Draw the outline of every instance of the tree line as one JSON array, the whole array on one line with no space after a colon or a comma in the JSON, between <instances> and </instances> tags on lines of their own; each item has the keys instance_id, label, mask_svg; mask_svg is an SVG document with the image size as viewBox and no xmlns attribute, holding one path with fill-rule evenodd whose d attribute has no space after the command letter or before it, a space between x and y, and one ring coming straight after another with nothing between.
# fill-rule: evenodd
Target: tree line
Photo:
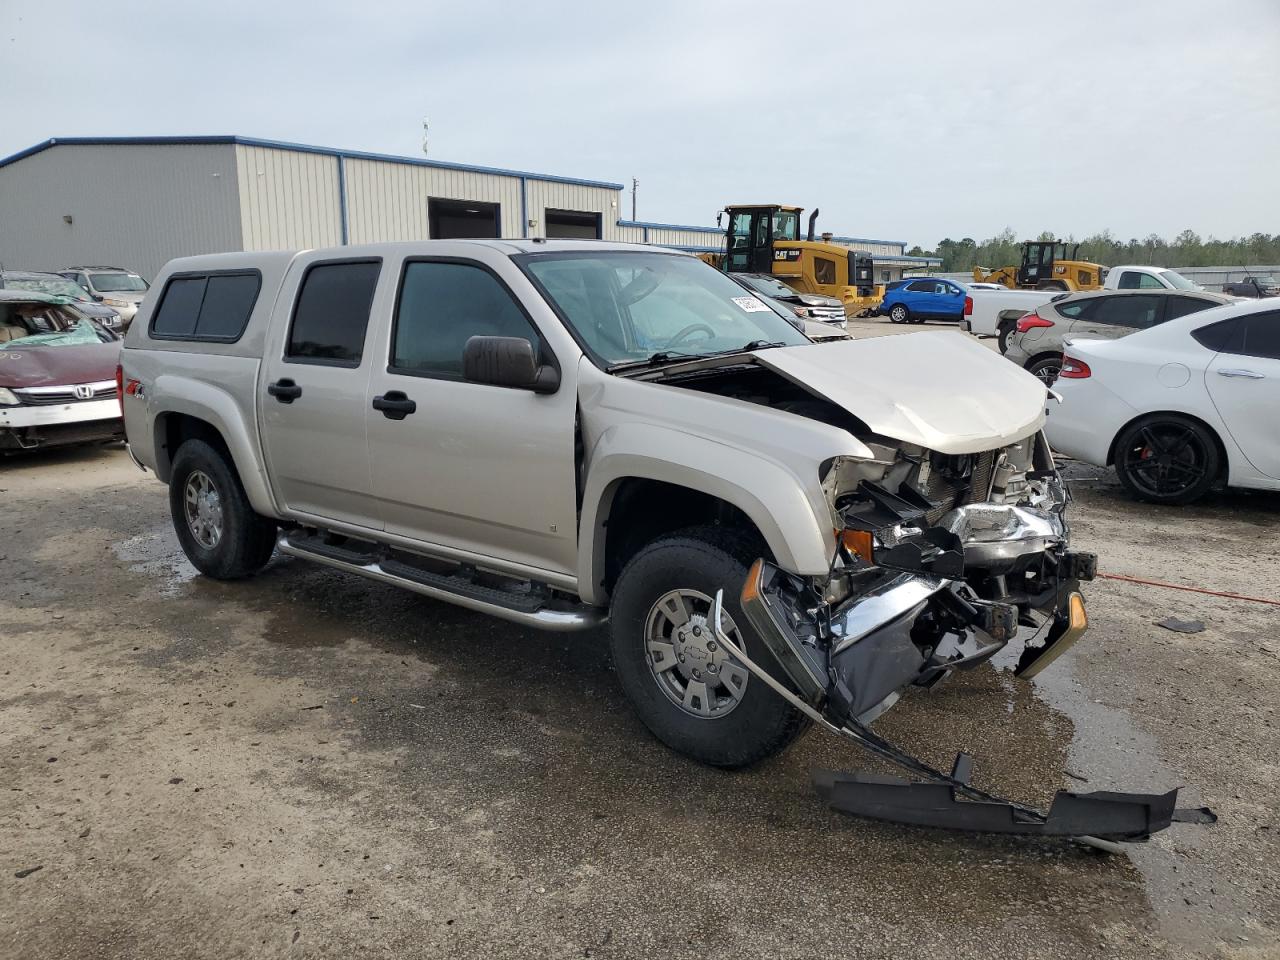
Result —
<instances>
[{"instance_id":1,"label":"tree line","mask_svg":"<svg viewBox=\"0 0 1280 960\"><path fill-rule=\"evenodd\" d=\"M1220 240L1213 237L1203 239L1192 230L1185 230L1171 241L1152 234L1143 239L1133 238L1124 242L1106 230L1078 241L1073 238L1057 238L1050 232L1041 233L1036 239L1045 240L1062 239L1072 246L1079 241L1079 258L1104 265L1133 264L1178 267L1211 266L1272 265L1280 264L1280 234L1255 233L1251 236ZM941 272L970 272L975 265L990 268L1020 263L1021 259L1021 241L1012 229L1007 228L996 236L979 242L967 237L959 240L942 239L934 251L926 251L917 245L907 252L912 256L933 256L942 258Z\"/></svg>"}]
</instances>

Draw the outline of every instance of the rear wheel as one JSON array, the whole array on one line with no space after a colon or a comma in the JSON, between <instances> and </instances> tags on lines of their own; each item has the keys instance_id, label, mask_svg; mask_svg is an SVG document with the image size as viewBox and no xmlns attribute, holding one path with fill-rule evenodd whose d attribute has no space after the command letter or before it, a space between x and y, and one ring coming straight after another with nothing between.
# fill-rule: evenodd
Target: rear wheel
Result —
<instances>
[{"instance_id":1,"label":"rear wheel","mask_svg":"<svg viewBox=\"0 0 1280 960\"><path fill-rule=\"evenodd\" d=\"M1137 499L1155 503L1178 505L1190 503L1206 494L1217 479L1221 462L1216 439L1208 428L1194 420L1175 414L1160 414L1141 419L1126 429L1116 441L1115 466L1120 483Z\"/></svg>"},{"instance_id":2,"label":"rear wheel","mask_svg":"<svg viewBox=\"0 0 1280 960\"><path fill-rule=\"evenodd\" d=\"M188 559L202 573L216 579L236 579L257 572L269 561L275 546L276 523L255 513L228 456L220 449L202 440L192 439L182 444L174 458L169 485L171 515L178 538Z\"/></svg>"},{"instance_id":3,"label":"rear wheel","mask_svg":"<svg viewBox=\"0 0 1280 960\"><path fill-rule=\"evenodd\" d=\"M896 304L889 310L889 317L891 322L900 324L908 322L910 318L910 312L903 304Z\"/></svg>"},{"instance_id":4,"label":"rear wheel","mask_svg":"<svg viewBox=\"0 0 1280 960\"><path fill-rule=\"evenodd\" d=\"M1048 291L1066 291L1070 289L1065 282L1053 280L1038 283L1036 289Z\"/></svg>"},{"instance_id":5,"label":"rear wheel","mask_svg":"<svg viewBox=\"0 0 1280 960\"><path fill-rule=\"evenodd\" d=\"M998 338L998 345L1001 355L1007 354L1008 350L1008 342L1016 327L1016 323L1008 322L1000 324Z\"/></svg>"},{"instance_id":6,"label":"rear wheel","mask_svg":"<svg viewBox=\"0 0 1280 960\"><path fill-rule=\"evenodd\" d=\"M1028 363L1026 369L1040 379L1047 387L1051 387L1059 377L1062 365L1062 354L1047 354L1038 356Z\"/></svg>"},{"instance_id":7,"label":"rear wheel","mask_svg":"<svg viewBox=\"0 0 1280 960\"><path fill-rule=\"evenodd\" d=\"M770 663L770 656L750 627L737 598L752 553L743 540L717 527L696 528L656 540L639 551L623 570L613 594L610 617L612 658L620 683L644 724L667 746L703 763L724 768L742 768L781 751L808 727L805 718L735 660L717 642L708 617L716 590L725 590L723 625L727 634L760 664Z\"/></svg>"}]
</instances>

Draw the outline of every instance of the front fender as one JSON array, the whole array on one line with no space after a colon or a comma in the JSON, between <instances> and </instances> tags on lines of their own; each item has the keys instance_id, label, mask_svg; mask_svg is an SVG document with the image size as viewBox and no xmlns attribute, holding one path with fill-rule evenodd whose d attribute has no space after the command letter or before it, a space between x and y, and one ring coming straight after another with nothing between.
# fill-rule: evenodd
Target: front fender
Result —
<instances>
[{"instance_id":1,"label":"front fender","mask_svg":"<svg viewBox=\"0 0 1280 960\"><path fill-rule=\"evenodd\" d=\"M252 410L245 411L229 390L237 390L241 396L253 398L256 377L250 377L248 386L229 382L227 390L201 380L172 375L159 375L151 388L150 402L155 410L154 422L155 467L158 478L168 483L173 451L165 449L166 416L184 414L207 422L217 430L226 444L246 494L256 513L268 516L278 516L261 455Z\"/></svg>"},{"instance_id":2,"label":"front fender","mask_svg":"<svg viewBox=\"0 0 1280 960\"><path fill-rule=\"evenodd\" d=\"M780 568L800 575L823 575L828 571L834 546L834 535L816 474L809 492L799 478L780 465L751 452L654 424L628 423L608 428L596 444L588 467L580 522L578 579L580 595L588 603L604 604L606 523L615 493L623 479L635 478L659 481L694 489L719 498L742 510L760 530Z\"/></svg>"}]
</instances>

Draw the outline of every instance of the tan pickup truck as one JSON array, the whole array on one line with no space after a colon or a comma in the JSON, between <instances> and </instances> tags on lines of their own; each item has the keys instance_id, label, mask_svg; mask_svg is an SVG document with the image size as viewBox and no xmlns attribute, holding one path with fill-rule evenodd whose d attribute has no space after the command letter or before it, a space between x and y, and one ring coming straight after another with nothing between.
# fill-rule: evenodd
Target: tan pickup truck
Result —
<instances>
[{"instance_id":1,"label":"tan pickup truck","mask_svg":"<svg viewBox=\"0 0 1280 960\"><path fill-rule=\"evenodd\" d=\"M122 349L123 404L131 453L168 485L173 521L186 554L205 575L229 580L259 571L277 550L531 627L570 631L605 624L619 681L650 731L670 746L704 763L739 768L784 748L813 720L859 731L911 687L928 687L1014 643L1024 648L1019 671L1033 675L1084 630L1078 582L1092 576L1092 557L1069 552L1064 489L1042 435L1047 390L1037 379L963 335L946 331L817 344L717 269L681 253L602 241L417 241L291 252L222 254L174 260L158 276Z\"/></svg>"}]
</instances>

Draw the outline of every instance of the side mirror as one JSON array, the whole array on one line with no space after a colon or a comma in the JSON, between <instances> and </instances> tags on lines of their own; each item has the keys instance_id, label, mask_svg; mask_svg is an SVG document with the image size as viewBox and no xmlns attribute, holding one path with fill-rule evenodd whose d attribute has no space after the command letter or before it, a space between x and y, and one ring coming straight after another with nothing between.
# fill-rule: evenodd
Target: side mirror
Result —
<instances>
[{"instance_id":1,"label":"side mirror","mask_svg":"<svg viewBox=\"0 0 1280 960\"><path fill-rule=\"evenodd\" d=\"M537 393L554 393L559 387L560 379L558 370L549 365L538 365L535 357L534 346L529 340L518 337L472 336L465 344L463 355L463 378L468 381L512 388L532 390Z\"/></svg>"},{"instance_id":2,"label":"side mirror","mask_svg":"<svg viewBox=\"0 0 1280 960\"><path fill-rule=\"evenodd\" d=\"M98 302L103 301L104 297L99 294L91 294L93 301Z\"/></svg>"}]
</instances>

